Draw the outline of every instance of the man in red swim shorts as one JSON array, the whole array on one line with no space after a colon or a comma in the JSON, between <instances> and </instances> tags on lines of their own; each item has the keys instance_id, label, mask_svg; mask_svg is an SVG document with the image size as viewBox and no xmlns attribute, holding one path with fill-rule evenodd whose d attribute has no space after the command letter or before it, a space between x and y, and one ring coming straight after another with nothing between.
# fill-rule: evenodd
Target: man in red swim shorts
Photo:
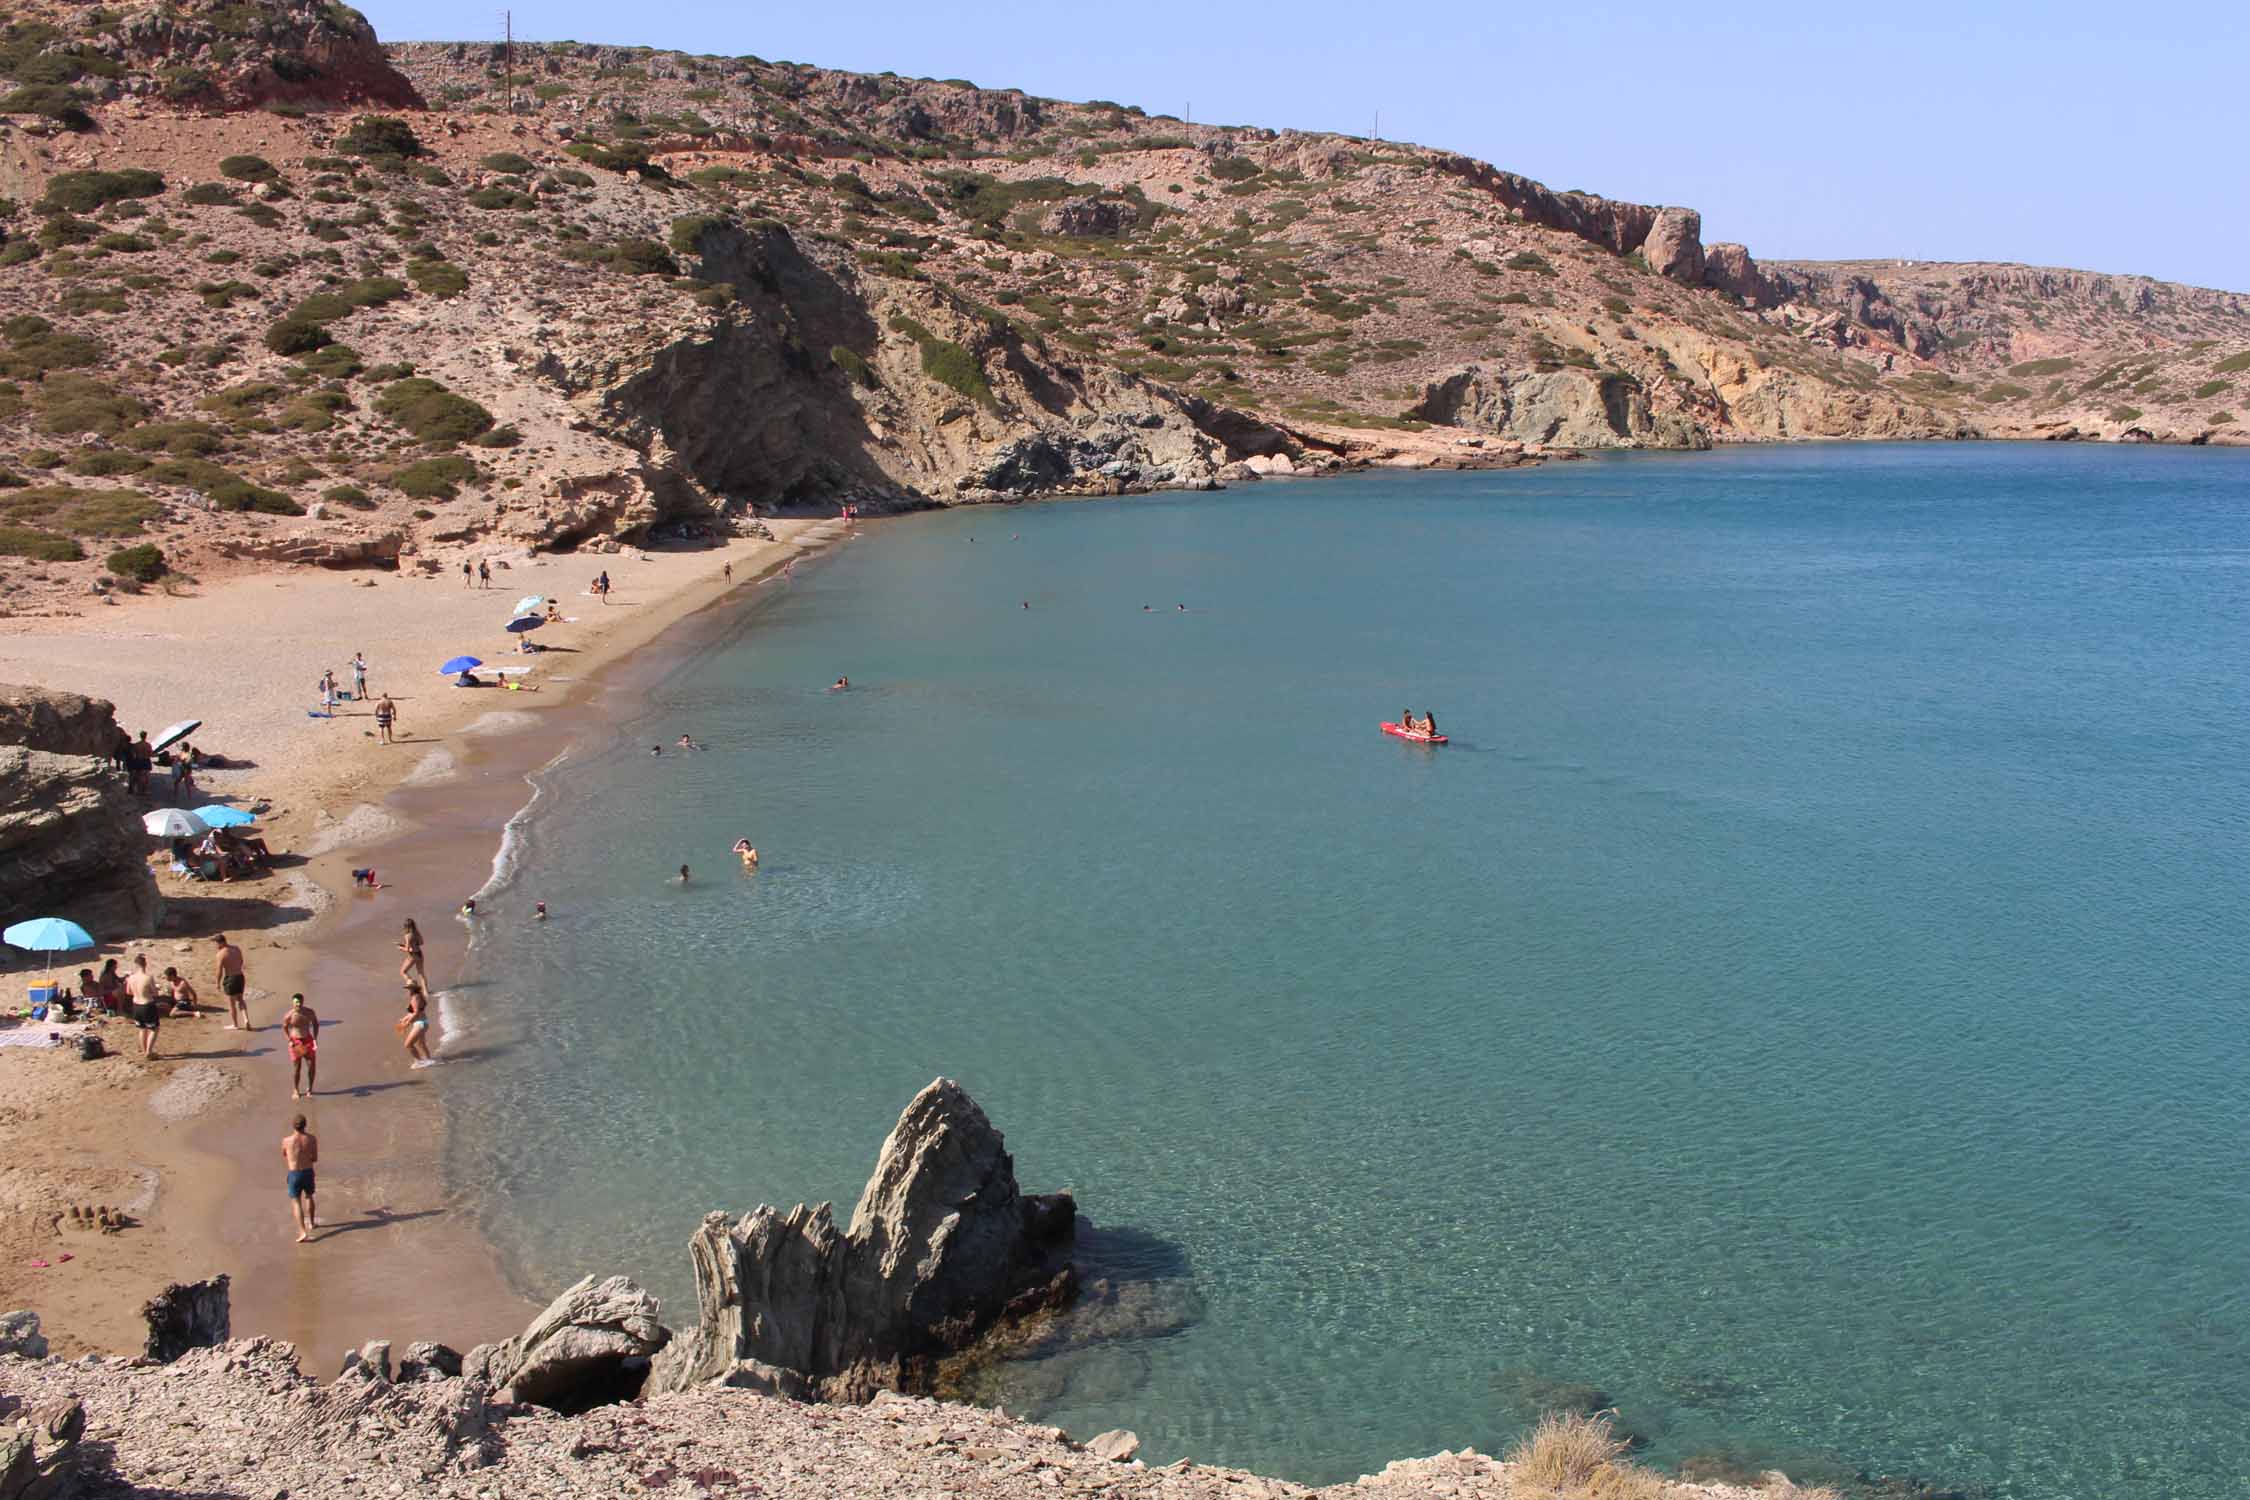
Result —
<instances>
[{"instance_id":1,"label":"man in red swim shorts","mask_svg":"<svg viewBox=\"0 0 2250 1500\"><path fill-rule=\"evenodd\" d=\"M292 996L292 1003L284 1018L283 1028L292 1064L293 1098L312 1096L317 1076L317 1041L320 1025L318 1016L306 1002L302 992Z\"/></svg>"}]
</instances>

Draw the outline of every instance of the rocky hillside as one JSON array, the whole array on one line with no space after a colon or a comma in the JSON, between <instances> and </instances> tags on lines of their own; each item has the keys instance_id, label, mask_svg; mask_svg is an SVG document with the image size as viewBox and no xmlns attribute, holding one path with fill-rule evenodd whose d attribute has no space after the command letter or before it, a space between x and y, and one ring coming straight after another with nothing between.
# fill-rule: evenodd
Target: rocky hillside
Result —
<instances>
[{"instance_id":1,"label":"rocky hillside","mask_svg":"<svg viewBox=\"0 0 2250 1500\"><path fill-rule=\"evenodd\" d=\"M1551 449L1825 437L2016 437L2246 442L2234 387L2250 374L2250 298L2131 278L2002 266L1758 264L1741 245L1704 245L1697 213L1560 191L1459 156L1388 142L1187 124L1118 105L782 63L587 46L380 45L354 11L312 1L101 6L39 0L0 27L0 555L17 610L105 571L130 583L236 558L429 565L458 545L588 546L854 500L874 507L1193 484L1362 462L1502 464Z\"/></svg>"}]
</instances>

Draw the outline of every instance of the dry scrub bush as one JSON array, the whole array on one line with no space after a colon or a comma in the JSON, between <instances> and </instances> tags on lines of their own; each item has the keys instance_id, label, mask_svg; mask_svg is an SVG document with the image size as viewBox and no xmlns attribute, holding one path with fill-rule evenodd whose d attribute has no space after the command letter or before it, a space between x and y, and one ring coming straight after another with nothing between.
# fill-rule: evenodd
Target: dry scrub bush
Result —
<instances>
[{"instance_id":1,"label":"dry scrub bush","mask_svg":"<svg viewBox=\"0 0 2250 1500\"><path fill-rule=\"evenodd\" d=\"M1525 1482L1558 1491L1586 1485L1600 1468L1617 1464L1627 1451L1627 1443L1613 1432L1609 1416L1552 1411L1543 1415L1536 1427L1509 1452L1507 1459Z\"/></svg>"}]
</instances>

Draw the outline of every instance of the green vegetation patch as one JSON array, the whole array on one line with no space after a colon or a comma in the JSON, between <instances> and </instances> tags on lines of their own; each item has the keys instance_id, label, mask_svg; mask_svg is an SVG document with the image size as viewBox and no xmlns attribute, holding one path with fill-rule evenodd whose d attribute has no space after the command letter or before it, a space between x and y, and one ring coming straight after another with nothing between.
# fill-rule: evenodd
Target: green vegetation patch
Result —
<instances>
[{"instance_id":1,"label":"green vegetation patch","mask_svg":"<svg viewBox=\"0 0 2250 1500\"><path fill-rule=\"evenodd\" d=\"M673 219L669 227L668 238L670 249L679 254L701 255L704 238L717 230L733 227L734 221L726 215L696 214Z\"/></svg>"},{"instance_id":2,"label":"green vegetation patch","mask_svg":"<svg viewBox=\"0 0 2250 1500\"><path fill-rule=\"evenodd\" d=\"M523 155L513 152L495 152L481 158L481 165L488 170L512 175L527 176L538 170L537 164Z\"/></svg>"},{"instance_id":3,"label":"green vegetation patch","mask_svg":"<svg viewBox=\"0 0 2250 1500\"><path fill-rule=\"evenodd\" d=\"M218 182L202 182L191 186L183 193L183 199L187 204L195 206L237 206L240 201L240 191Z\"/></svg>"},{"instance_id":4,"label":"green vegetation patch","mask_svg":"<svg viewBox=\"0 0 2250 1500\"><path fill-rule=\"evenodd\" d=\"M454 297L467 290L470 283L467 273L450 261L438 259L422 259L410 262L406 272L419 290L429 295L442 299Z\"/></svg>"},{"instance_id":5,"label":"green vegetation patch","mask_svg":"<svg viewBox=\"0 0 2250 1500\"><path fill-rule=\"evenodd\" d=\"M412 498L452 500L458 496L458 484L474 481L480 473L475 463L457 455L445 455L420 460L399 469L391 476L391 486Z\"/></svg>"},{"instance_id":6,"label":"green vegetation patch","mask_svg":"<svg viewBox=\"0 0 2250 1500\"><path fill-rule=\"evenodd\" d=\"M159 173L148 169L130 168L114 171L90 170L64 172L50 180L46 193L35 207L40 212L91 212L120 201L156 196L164 192L164 180Z\"/></svg>"},{"instance_id":7,"label":"green vegetation patch","mask_svg":"<svg viewBox=\"0 0 2250 1500\"><path fill-rule=\"evenodd\" d=\"M2055 357L2022 362L2009 367L2008 374L2020 378L2043 378L2060 374L2076 367L2075 358L2065 357Z\"/></svg>"},{"instance_id":8,"label":"green vegetation patch","mask_svg":"<svg viewBox=\"0 0 2250 1500\"><path fill-rule=\"evenodd\" d=\"M260 156L248 154L236 154L222 158L218 168L222 176L235 180L257 183L277 181L281 175L271 162Z\"/></svg>"},{"instance_id":9,"label":"green vegetation patch","mask_svg":"<svg viewBox=\"0 0 2250 1500\"><path fill-rule=\"evenodd\" d=\"M2232 382L2220 379L2215 379L2198 386L2193 394L2195 399L2208 399L2232 388Z\"/></svg>"},{"instance_id":10,"label":"green vegetation patch","mask_svg":"<svg viewBox=\"0 0 2250 1500\"><path fill-rule=\"evenodd\" d=\"M2029 398L2034 393L2028 388L2006 382L1995 382L1981 393L1980 399L1988 403Z\"/></svg>"},{"instance_id":11,"label":"green vegetation patch","mask_svg":"<svg viewBox=\"0 0 2250 1500\"><path fill-rule=\"evenodd\" d=\"M367 115L359 118L335 143L336 149L346 155L382 165L402 166L406 160L429 154L408 122L395 116Z\"/></svg>"},{"instance_id":12,"label":"green vegetation patch","mask_svg":"<svg viewBox=\"0 0 2250 1500\"><path fill-rule=\"evenodd\" d=\"M2138 420L2143 414L2142 410L2128 405L2118 405L2107 413L2109 420L2120 422L2130 422Z\"/></svg>"},{"instance_id":13,"label":"green vegetation patch","mask_svg":"<svg viewBox=\"0 0 2250 1500\"><path fill-rule=\"evenodd\" d=\"M73 132L85 132L94 129L94 121L84 107L86 96L76 89L57 84L34 84L16 88L0 98L0 114L30 114L52 119Z\"/></svg>"},{"instance_id":14,"label":"green vegetation patch","mask_svg":"<svg viewBox=\"0 0 2250 1500\"><path fill-rule=\"evenodd\" d=\"M915 320L903 314L894 314L888 324L892 331L905 334L919 347L921 368L924 374L991 411L999 411L999 404L979 361L964 346L937 337Z\"/></svg>"},{"instance_id":15,"label":"green vegetation patch","mask_svg":"<svg viewBox=\"0 0 2250 1500\"><path fill-rule=\"evenodd\" d=\"M0 523L74 536L122 536L138 534L148 521L162 513L159 503L136 491L82 489L67 485L55 484L0 491Z\"/></svg>"},{"instance_id":16,"label":"green vegetation patch","mask_svg":"<svg viewBox=\"0 0 2250 1500\"><path fill-rule=\"evenodd\" d=\"M1503 263L1506 269L1522 272L1528 272L1552 277L1559 274L1555 267L1535 252L1521 251Z\"/></svg>"},{"instance_id":17,"label":"green vegetation patch","mask_svg":"<svg viewBox=\"0 0 2250 1500\"><path fill-rule=\"evenodd\" d=\"M144 543L111 552L104 561L105 568L114 575L141 584L153 583L169 572L169 566L160 548L153 544Z\"/></svg>"},{"instance_id":18,"label":"green vegetation patch","mask_svg":"<svg viewBox=\"0 0 2250 1500\"><path fill-rule=\"evenodd\" d=\"M386 386L374 403L376 412L409 431L417 440L429 443L451 443L471 440L492 429L496 420L482 405L450 391L434 380L416 376L405 378Z\"/></svg>"},{"instance_id":19,"label":"green vegetation patch","mask_svg":"<svg viewBox=\"0 0 2250 1500\"><path fill-rule=\"evenodd\" d=\"M856 352L842 345L838 345L831 348L830 357L833 363L844 371L854 381L862 387L872 389L878 387L880 383L878 376L867 360Z\"/></svg>"},{"instance_id":20,"label":"green vegetation patch","mask_svg":"<svg viewBox=\"0 0 2250 1500\"><path fill-rule=\"evenodd\" d=\"M6 339L7 347L0 355L0 377L37 379L53 371L86 368L102 362L104 351L100 344L81 335L57 332L47 320L33 315L18 315L0 325L0 336Z\"/></svg>"},{"instance_id":21,"label":"green vegetation patch","mask_svg":"<svg viewBox=\"0 0 2250 1500\"><path fill-rule=\"evenodd\" d=\"M2250 371L2250 350L2246 350L2219 362L2214 368L2214 373L2222 375Z\"/></svg>"},{"instance_id":22,"label":"green vegetation patch","mask_svg":"<svg viewBox=\"0 0 2250 1500\"><path fill-rule=\"evenodd\" d=\"M109 438L144 420L149 412L143 403L90 376L61 373L50 375L39 387L40 431L65 436L87 433Z\"/></svg>"}]
</instances>

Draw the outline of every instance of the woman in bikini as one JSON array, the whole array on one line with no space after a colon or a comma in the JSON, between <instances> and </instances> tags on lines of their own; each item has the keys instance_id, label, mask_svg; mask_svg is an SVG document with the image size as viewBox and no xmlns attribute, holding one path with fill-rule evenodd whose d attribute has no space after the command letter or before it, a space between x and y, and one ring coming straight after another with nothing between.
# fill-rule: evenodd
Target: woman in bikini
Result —
<instances>
[{"instance_id":1,"label":"woman in bikini","mask_svg":"<svg viewBox=\"0 0 2250 1500\"><path fill-rule=\"evenodd\" d=\"M427 979L424 963L424 948L422 936L415 921L410 918L404 922L401 940L397 945L405 956L400 969L402 980L418 981L426 987Z\"/></svg>"},{"instance_id":2,"label":"woman in bikini","mask_svg":"<svg viewBox=\"0 0 2250 1500\"><path fill-rule=\"evenodd\" d=\"M406 1012L393 1028L401 1035L412 1069L433 1065L434 1061L427 1044L427 998L421 984L410 981L405 986Z\"/></svg>"}]
</instances>

